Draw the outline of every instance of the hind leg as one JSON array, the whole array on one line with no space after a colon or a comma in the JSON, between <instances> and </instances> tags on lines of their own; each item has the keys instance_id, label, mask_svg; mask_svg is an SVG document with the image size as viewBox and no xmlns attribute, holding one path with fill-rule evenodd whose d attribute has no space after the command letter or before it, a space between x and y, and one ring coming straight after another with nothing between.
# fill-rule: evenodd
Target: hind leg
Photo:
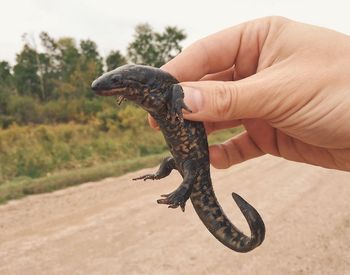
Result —
<instances>
[{"instance_id":1,"label":"hind leg","mask_svg":"<svg viewBox=\"0 0 350 275\"><path fill-rule=\"evenodd\" d=\"M143 179L145 181L149 179L153 180L157 180L165 177L169 175L173 169L177 169L175 162L173 157L169 156L170 157L166 157L161 163L159 168L157 172L153 174L148 174L132 179L135 180L139 180Z\"/></svg>"},{"instance_id":2,"label":"hind leg","mask_svg":"<svg viewBox=\"0 0 350 275\"><path fill-rule=\"evenodd\" d=\"M167 204L169 208L176 208L180 206L183 212L185 209L185 205L191 194L193 186L195 182L197 175L196 161L187 161L184 165L183 181L177 189L171 193L163 195L162 194L163 199L161 199L157 200L157 203L162 204Z\"/></svg>"}]
</instances>

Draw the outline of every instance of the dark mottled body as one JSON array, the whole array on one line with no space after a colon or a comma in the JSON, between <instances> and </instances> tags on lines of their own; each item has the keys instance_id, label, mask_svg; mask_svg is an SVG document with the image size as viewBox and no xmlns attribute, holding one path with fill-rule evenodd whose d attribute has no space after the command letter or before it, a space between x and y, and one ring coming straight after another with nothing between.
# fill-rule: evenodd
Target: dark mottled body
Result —
<instances>
[{"instance_id":1,"label":"dark mottled body","mask_svg":"<svg viewBox=\"0 0 350 275\"><path fill-rule=\"evenodd\" d=\"M172 156L165 159L156 173L142 176L136 179L159 179L169 175L172 169L178 170L184 179L181 185L173 192L164 196L157 203L166 204L173 208L181 207L184 211L186 202L189 197L199 217L211 233L221 242L228 247L238 252L248 252L261 244L265 235L265 226L260 216L256 210L238 195L234 193L232 195L248 222L251 232L251 237L248 237L238 230L228 219L223 212L216 198L211 182L208 146L205 129L203 123L185 120L182 117L182 109L189 110L183 101L183 91L177 80L169 74L159 69L146 66L134 65L125 65L101 76L92 84L92 88L97 94L105 96L117 95L135 102L151 114L158 124L164 136Z\"/></svg>"}]
</instances>

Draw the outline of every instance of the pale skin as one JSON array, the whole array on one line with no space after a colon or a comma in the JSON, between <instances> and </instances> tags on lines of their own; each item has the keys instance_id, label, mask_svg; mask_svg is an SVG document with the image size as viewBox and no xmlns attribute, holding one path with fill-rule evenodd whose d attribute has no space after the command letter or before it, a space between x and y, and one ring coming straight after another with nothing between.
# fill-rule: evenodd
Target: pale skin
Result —
<instances>
[{"instance_id":1,"label":"pale skin","mask_svg":"<svg viewBox=\"0 0 350 275\"><path fill-rule=\"evenodd\" d=\"M245 130L242 134L233 137L222 144L210 146L210 157L212 165L217 168L227 168L235 164L267 154L282 157L286 159L341 170L350 171L350 37L334 31L289 20L281 17L268 17L241 24L222 31L195 42L162 68L174 76L180 81L185 93L185 103L192 109L192 113L185 112L185 119L203 121L208 133L218 130L243 125ZM155 121L150 117L150 126L157 128Z\"/></svg>"}]
</instances>

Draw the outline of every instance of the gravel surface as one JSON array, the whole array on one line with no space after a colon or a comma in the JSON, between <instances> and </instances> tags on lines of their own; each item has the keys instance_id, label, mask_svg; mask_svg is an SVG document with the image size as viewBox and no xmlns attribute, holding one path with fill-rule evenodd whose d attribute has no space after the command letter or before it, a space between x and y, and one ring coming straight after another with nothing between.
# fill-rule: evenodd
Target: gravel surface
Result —
<instances>
[{"instance_id":1,"label":"gravel surface","mask_svg":"<svg viewBox=\"0 0 350 275\"><path fill-rule=\"evenodd\" d=\"M248 232L248 226L231 197L231 192L235 191L256 207L264 219L267 230L265 241L258 249L246 254L233 253L212 237L201 223L189 200L185 213L155 203L160 194L168 193L177 187L181 179L175 171L166 179L153 182L133 182L131 178L156 170L148 169L128 174L118 178L111 178L47 194L32 196L0 206L0 274L284 274L350 274L350 173L325 169L292 162L277 158L266 156L223 170L211 170L216 193L222 206L229 217L243 232Z\"/></svg>"}]
</instances>

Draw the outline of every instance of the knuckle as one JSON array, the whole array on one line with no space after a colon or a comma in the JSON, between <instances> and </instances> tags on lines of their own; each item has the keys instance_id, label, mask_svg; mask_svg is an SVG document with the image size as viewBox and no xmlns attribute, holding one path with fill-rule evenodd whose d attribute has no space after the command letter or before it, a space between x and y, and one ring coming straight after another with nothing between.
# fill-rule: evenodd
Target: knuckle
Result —
<instances>
[{"instance_id":1,"label":"knuckle","mask_svg":"<svg viewBox=\"0 0 350 275\"><path fill-rule=\"evenodd\" d=\"M291 21L287 18L282 16L278 16L275 15L271 16L266 17L266 20L271 23L278 25L283 24L289 21Z\"/></svg>"},{"instance_id":2,"label":"knuckle","mask_svg":"<svg viewBox=\"0 0 350 275\"><path fill-rule=\"evenodd\" d=\"M219 83L214 85L214 92L212 98L212 104L213 108L215 111L217 116L225 120L227 119L231 119L234 113L236 103L237 99L237 89L236 85L228 85L223 83Z\"/></svg>"},{"instance_id":3,"label":"knuckle","mask_svg":"<svg viewBox=\"0 0 350 275\"><path fill-rule=\"evenodd\" d=\"M193 43L194 44L190 47L200 56L199 62L201 62L201 66L203 67L203 71L207 73L210 71L210 56L207 46L208 48L208 43L206 38L203 38L199 40Z\"/></svg>"}]
</instances>

